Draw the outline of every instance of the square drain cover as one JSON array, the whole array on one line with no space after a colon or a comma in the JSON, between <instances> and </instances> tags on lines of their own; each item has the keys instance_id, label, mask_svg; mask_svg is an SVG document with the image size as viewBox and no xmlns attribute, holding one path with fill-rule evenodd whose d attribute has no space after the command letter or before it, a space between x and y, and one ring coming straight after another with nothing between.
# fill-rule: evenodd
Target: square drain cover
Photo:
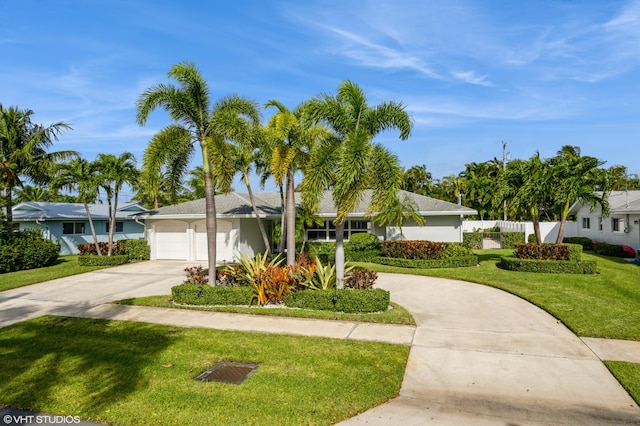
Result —
<instances>
[{"instance_id":1,"label":"square drain cover","mask_svg":"<svg viewBox=\"0 0 640 426\"><path fill-rule=\"evenodd\" d=\"M208 370L195 377L195 380L204 381L206 382L213 381L234 384L241 384L252 374L254 370L258 368L258 364L237 362L221 362L214 365Z\"/></svg>"}]
</instances>

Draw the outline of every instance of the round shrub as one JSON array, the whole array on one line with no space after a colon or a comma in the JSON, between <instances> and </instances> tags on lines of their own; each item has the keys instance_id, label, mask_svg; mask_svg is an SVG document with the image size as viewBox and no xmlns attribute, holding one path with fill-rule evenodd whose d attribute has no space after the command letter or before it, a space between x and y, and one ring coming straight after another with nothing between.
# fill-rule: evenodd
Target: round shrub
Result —
<instances>
[{"instance_id":1,"label":"round shrub","mask_svg":"<svg viewBox=\"0 0 640 426\"><path fill-rule=\"evenodd\" d=\"M345 250L349 250L355 252L375 250L381 250L381 244L379 238L375 235L368 233L358 233L351 236L348 242L345 243Z\"/></svg>"},{"instance_id":2,"label":"round shrub","mask_svg":"<svg viewBox=\"0 0 640 426\"><path fill-rule=\"evenodd\" d=\"M11 234L4 237L0 246L0 273L39 268L52 265L56 262L60 251L60 246L48 240L44 240L38 230L34 229Z\"/></svg>"}]
</instances>

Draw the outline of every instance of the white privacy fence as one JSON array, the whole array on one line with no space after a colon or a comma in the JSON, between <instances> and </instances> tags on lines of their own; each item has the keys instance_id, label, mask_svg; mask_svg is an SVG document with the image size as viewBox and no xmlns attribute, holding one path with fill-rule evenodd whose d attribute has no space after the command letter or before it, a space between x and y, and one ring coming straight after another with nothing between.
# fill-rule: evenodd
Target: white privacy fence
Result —
<instances>
[{"instance_id":1,"label":"white privacy fence","mask_svg":"<svg viewBox=\"0 0 640 426\"><path fill-rule=\"evenodd\" d=\"M483 230L498 227L501 232L525 232L525 242L529 235L534 233L533 222L519 222L496 220L466 220L462 222L463 232L472 232L475 230ZM560 226L560 222L540 222L540 229L543 242L548 243L555 243ZM573 237L578 236L578 226L577 222L567 222L565 226L564 237Z\"/></svg>"}]
</instances>

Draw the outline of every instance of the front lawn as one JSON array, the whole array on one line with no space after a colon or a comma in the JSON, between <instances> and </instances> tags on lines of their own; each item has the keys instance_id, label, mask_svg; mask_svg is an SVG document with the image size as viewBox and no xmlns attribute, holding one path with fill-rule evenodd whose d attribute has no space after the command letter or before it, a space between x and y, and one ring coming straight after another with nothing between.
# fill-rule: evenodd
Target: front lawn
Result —
<instances>
[{"instance_id":1,"label":"front lawn","mask_svg":"<svg viewBox=\"0 0 640 426\"><path fill-rule=\"evenodd\" d=\"M60 256L54 265L47 267L0 274L0 291L10 290L11 289L60 278L106 268L103 266L80 266L78 263L78 255L66 255Z\"/></svg>"},{"instance_id":2,"label":"front lawn","mask_svg":"<svg viewBox=\"0 0 640 426\"><path fill-rule=\"evenodd\" d=\"M401 273L457 279L491 286L505 290L533 303L558 318L578 336L633 340L640 340L640 267L621 259L583 253L583 259L597 261L599 275L589 275L533 273L502 270L496 266L501 257L511 254L513 250L484 250L475 252L479 256L480 266L467 268L417 269L391 267L369 263L358 263L358 265L379 272Z\"/></svg>"},{"instance_id":3,"label":"front lawn","mask_svg":"<svg viewBox=\"0 0 640 426\"><path fill-rule=\"evenodd\" d=\"M112 321L48 316L0 328L0 404L54 414L72 416L115 425L142 424L183 425L235 424L240 425L263 424L334 424L398 395L409 351L409 346L371 342L186 328L122 321ZM194 381L195 377L218 361L238 361L258 363L259 367L249 379L240 385Z\"/></svg>"}]
</instances>

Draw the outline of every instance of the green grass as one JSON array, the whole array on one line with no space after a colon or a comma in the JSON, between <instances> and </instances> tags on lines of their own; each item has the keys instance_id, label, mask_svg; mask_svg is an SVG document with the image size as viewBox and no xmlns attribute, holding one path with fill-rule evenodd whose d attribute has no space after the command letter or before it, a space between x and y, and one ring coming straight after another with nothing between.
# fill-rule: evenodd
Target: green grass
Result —
<instances>
[{"instance_id":1,"label":"green grass","mask_svg":"<svg viewBox=\"0 0 640 426\"><path fill-rule=\"evenodd\" d=\"M605 361L604 363L629 394L640 404L640 363L635 363L616 361Z\"/></svg>"},{"instance_id":2,"label":"green grass","mask_svg":"<svg viewBox=\"0 0 640 426\"><path fill-rule=\"evenodd\" d=\"M51 280L92 271L106 268L102 266L80 266L78 263L78 255L65 255L58 258L57 262L53 266L29 270L0 274L0 291L10 290L11 289Z\"/></svg>"},{"instance_id":3,"label":"green grass","mask_svg":"<svg viewBox=\"0 0 640 426\"><path fill-rule=\"evenodd\" d=\"M115 425L142 424L177 425L192 424L199 425L222 424L240 425L263 424L293 425L308 424L334 424L398 395L409 350L408 346L369 342L175 327L123 321L112 321L48 316L16 324L0 330L0 404L59 415L70 415ZM217 361L256 362L260 367L241 385L196 381L192 379Z\"/></svg>"},{"instance_id":4,"label":"green grass","mask_svg":"<svg viewBox=\"0 0 640 426\"><path fill-rule=\"evenodd\" d=\"M513 250L486 250L476 252L480 262L480 267L435 269L415 269L391 267L369 263L356 263L360 266L380 272L403 273L457 279L491 286L505 290L533 303L555 316L579 336L633 340L640 340L640 267L620 259L583 253L584 260L597 260L599 275L551 274L518 272L499 269L496 265L500 257L511 254Z\"/></svg>"},{"instance_id":5,"label":"green grass","mask_svg":"<svg viewBox=\"0 0 640 426\"><path fill-rule=\"evenodd\" d=\"M222 306L206 307L186 306L176 305L171 302L171 296L163 295L121 300L112 303L127 305L147 306L210 311L258 315L311 318L322 319L365 322L415 325L415 322L411 314L405 309L399 305L391 303L393 309L380 313L373 313L351 314L336 312L302 309L245 307L241 306Z\"/></svg>"}]
</instances>

